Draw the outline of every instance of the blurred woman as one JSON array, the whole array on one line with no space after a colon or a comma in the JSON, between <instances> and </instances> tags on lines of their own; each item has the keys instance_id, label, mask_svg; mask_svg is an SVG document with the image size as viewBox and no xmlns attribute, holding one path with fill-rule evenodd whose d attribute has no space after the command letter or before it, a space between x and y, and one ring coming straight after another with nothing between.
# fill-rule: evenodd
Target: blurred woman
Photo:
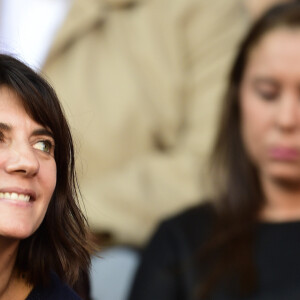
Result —
<instances>
[{"instance_id":1,"label":"blurred woman","mask_svg":"<svg viewBox=\"0 0 300 300\"><path fill-rule=\"evenodd\" d=\"M291 3L278 6L270 10L256 22L242 43L231 73L218 135L212 157L212 182L215 193L211 202L194 208L162 223L146 250L129 300L148 299L180 300L203 299L300 299L300 109L300 3Z\"/></svg>"},{"instance_id":2,"label":"blurred woman","mask_svg":"<svg viewBox=\"0 0 300 300\"><path fill-rule=\"evenodd\" d=\"M90 261L90 246L85 218L82 214L78 205L76 176L74 166L74 152L71 134L67 123L55 93L48 83L33 71L22 63L15 59L5 55L0 55L0 263L0 299L50 299L81 299L70 287L81 282L81 277L87 274Z\"/></svg>"}]
</instances>

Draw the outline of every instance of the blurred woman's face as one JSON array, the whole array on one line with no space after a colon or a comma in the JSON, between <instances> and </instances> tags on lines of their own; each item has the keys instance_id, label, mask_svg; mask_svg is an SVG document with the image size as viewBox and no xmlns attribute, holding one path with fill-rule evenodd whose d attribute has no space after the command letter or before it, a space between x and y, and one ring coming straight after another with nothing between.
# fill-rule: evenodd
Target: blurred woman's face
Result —
<instances>
[{"instance_id":1,"label":"blurred woman's face","mask_svg":"<svg viewBox=\"0 0 300 300\"><path fill-rule=\"evenodd\" d=\"M5 87L0 87L0 237L17 239L17 240L25 238L31 235L40 225L45 215L56 184L56 163L54 157L54 142L51 131L37 123L26 113L19 98L15 94Z\"/></svg>"},{"instance_id":2,"label":"blurred woman's face","mask_svg":"<svg viewBox=\"0 0 300 300\"><path fill-rule=\"evenodd\" d=\"M282 180L285 182L300 183L300 30L296 29L278 28L266 34L258 43L250 53L240 91L241 107L241 125L242 135L246 150L254 163L257 167L259 174L262 180Z\"/></svg>"}]
</instances>

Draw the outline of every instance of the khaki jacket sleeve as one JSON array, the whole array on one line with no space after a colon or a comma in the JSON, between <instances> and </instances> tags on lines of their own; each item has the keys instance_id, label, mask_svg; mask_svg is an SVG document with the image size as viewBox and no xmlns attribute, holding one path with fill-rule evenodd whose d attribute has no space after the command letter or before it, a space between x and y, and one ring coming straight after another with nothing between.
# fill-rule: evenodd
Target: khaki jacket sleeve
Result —
<instances>
[{"instance_id":1,"label":"khaki jacket sleeve","mask_svg":"<svg viewBox=\"0 0 300 300\"><path fill-rule=\"evenodd\" d=\"M139 156L104 177L89 181L88 188L84 195L89 222L95 231L106 230L112 232L116 241L139 245L143 244L159 220L198 201L204 195L205 187L203 176L207 159L215 133L218 112L227 74L238 43L246 26L246 21L239 0L190 1L184 0L152 0L151 9L162 45L167 50L170 61L176 61L174 68L178 74L178 85L176 93L176 103L179 113L180 123L167 147L157 147L143 156ZM90 201L96 193L98 197L98 201ZM165 138L161 131L161 139Z\"/></svg>"}]
</instances>

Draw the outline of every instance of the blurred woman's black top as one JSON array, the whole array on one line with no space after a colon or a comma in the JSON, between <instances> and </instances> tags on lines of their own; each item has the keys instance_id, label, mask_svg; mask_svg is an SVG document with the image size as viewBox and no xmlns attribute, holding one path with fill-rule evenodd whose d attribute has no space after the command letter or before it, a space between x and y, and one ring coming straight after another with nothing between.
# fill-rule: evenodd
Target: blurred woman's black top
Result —
<instances>
[{"instance_id":1,"label":"blurred woman's black top","mask_svg":"<svg viewBox=\"0 0 300 300\"><path fill-rule=\"evenodd\" d=\"M162 223L153 237L145 251L129 298L131 300L195 300L195 290L199 283L199 267L196 262L200 247L207 239L210 231L213 211L211 206L206 204L191 209ZM258 273L258 289L251 297L237 298L220 288L210 299L217 300L249 299L264 300L300 300L300 221L295 222L271 223L259 223L254 245L255 262Z\"/></svg>"},{"instance_id":2,"label":"blurred woman's black top","mask_svg":"<svg viewBox=\"0 0 300 300\"><path fill-rule=\"evenodd\" d=\"M81 299L71 288L61 281L55 273L51 273L51 281L48 287L39 287L39 286L34 288L25 300L81 300Z\"/></svg>"}]
</instances>

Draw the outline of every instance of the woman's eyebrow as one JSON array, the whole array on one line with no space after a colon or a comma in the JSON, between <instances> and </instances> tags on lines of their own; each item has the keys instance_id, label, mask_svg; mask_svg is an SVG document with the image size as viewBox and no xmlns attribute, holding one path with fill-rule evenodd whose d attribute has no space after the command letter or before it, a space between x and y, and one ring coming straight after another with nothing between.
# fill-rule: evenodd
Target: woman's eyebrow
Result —
<instances>
[{"instance_id":1,"label":"woman's eyebrow","mask_svg":"<svg viewBox=\"0 0 300 300\"><path fill-rule=\"evenodd\" d=\"M48 136L52 138L54 138L53 135L53 133L49 130L45 128L37 128L39 129L35 129L32 133L33 136L37 136L42 135ZM0 130L2 131L6 131L8 132L12 130L12 126L6 123L0 122Z\"/></svg>"},{"instance_id":2,"label":"woman's eyebrow","mask_svg":"<svg viewBox=\"0 0 300 300\"><path fill-rule=\"evenodd\" d=\"M32 132L32 136L38 136L43 135L48 136L52 138L54 138L53 135L53 133L49 130L45 128L40 128L38 129L37 129Z\"/></svg>"},{"instance_id":3,"label":"woman's eyebrow","mask_svg":"<svg viewBox=\"0 0 300 300\"><path fill-rule=\"evenodd\" d=\"M12 130L12 126L6 123L0 122L0 130L5 131L11 131Z\"/></svg>"},{"instance_id":4,"label":"woman's eyebrow","mask_svg":"<svg viewBox=\"0 0 300 300\"><path fill-rule=\"evenodd\" d=\"M253 83L257 85L260 84L268 84L278 86L279 84L276 80L272 79L273 78L259 76L259 77L254 78Z\"/></svg>"}]
</instances>

